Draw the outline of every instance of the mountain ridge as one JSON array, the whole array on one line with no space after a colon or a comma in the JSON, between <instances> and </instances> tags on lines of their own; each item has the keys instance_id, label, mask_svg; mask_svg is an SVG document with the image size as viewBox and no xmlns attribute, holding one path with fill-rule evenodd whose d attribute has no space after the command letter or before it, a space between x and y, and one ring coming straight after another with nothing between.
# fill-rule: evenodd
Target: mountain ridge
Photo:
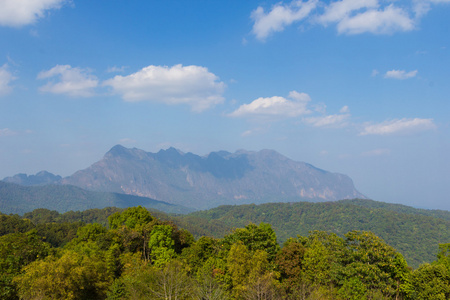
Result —
<instances>
[{"instance_id":1,"label":"mountain ridge","mask_svg":"<svg viewBox=\"0 0 450 300\"><path fill-rule=\"evenodd\" d=\"M174 148L170 148L153 153L135 148L127 148L121 145L115 145L101 159L87 168L62 179L60 183L73 185L89 190L104 191L137 195L197 209L204 209L226 204L235 204L300 201L331 201L352 198L365 198L354 186L352 181L347 175L325 171L303 162L296 162L272 150L263 150L256 152L239 150L234 153L223 151L212 152L204 156L183 152Z\"/></svg>"}]
</instances>

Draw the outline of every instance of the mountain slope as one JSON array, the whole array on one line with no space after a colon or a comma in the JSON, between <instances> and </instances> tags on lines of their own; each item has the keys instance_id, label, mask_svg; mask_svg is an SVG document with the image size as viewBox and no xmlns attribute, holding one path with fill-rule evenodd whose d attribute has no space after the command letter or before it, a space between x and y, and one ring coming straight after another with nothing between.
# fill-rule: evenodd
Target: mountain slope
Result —
<instances>
[{"instance_id":1,"label":"mountain slope","mask_svg":"<svg viewBox=\"0 0 450 300\"><path fill-rule=\"evenodd\" d=\"M140 205L148 208L152 208L171 213L186 213L193 210L164 202L142 197L113 193L87 191L75 186L65 185L24 186L0 181L0 212L7 214L22 214L38 208L45 208L62 212L84 210L94 208L102 208L110 206L120 207L122 208Z\"/></svg>"},{"instance_id":2,"label":"mountain slope","mask_svg":"<svg viewBox=\"0 0 450 300\"><path fill-rule=\"evenodd\" d=\"M291 160L274 151L264 150L257 152L240 151L231 153L225 151L213 152L203 157L190 153L183 153L173 148L152 153L137 149L129 149L117 144L106 154L103 159L89 167L61 180L61 183L78 186L90 190L116 192L148 197L198 209L209 208L224 204L279 202L307 200L308 201L326 201L350 198L365 198L354 187L351 179L347 176L318 169L308 164Z\"/></svg>"},{"instance_id":3,"label":"mountain slope","mask_svg":"<svg viewBox=\"0 0 450 300\"><path fill-rule=\"evenodd\" d=\"M227 229L242 227L251 222L257 224L264 222L272 225L280 242L284 242L290 237L294 237L298 235L307 236L309 231L316 230L330 231L342 235L352 230L366 230L371 231L401 252L411 266L418 267L421 263L434 261L438 249L438 243L450 243L450 220L421 215L416 212L414 208L409 208L410 213L400 213L380 208L368 208L339 201L316 203L305 202L287 203L270 203L257 205L221 206L210 210L194 212L188 215L178 217L181 226L187 227L192 223L197 229L200 225L202 235L209 231L209 234L218 237L226 231L223 227ZM383 207L383 202L373 202Z\"/></svg>"}]
</instances>

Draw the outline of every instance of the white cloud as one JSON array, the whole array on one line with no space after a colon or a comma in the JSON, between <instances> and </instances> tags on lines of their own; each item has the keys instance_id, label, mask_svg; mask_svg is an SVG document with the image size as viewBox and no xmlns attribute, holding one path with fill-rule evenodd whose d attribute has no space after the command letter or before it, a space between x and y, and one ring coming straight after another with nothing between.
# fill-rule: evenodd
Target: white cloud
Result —
<instances>
[{"instance_id":1,"label":"white cloud","mask_svg":"<svg viewBox=\"0 0 450 300\"><path fill-rule=\"evenodd\" d=\"M370 157L376 156L380 156L389 155L391 153L390 149L382 148L380 149L376 149L368 151L361 153L361 156Z\"/></svg>"},{"instance_id":2,"label":"white cloud","mask_svg":"<svg viewBox=\"0 0 450 300\"><path fill-rule=\"evenodd\" d=\"M311 100L308 94L304 93L299 93L295 91L290 91L289 96L290 100L280 96L276 96L265 98L261 97L248 104L243 104L228 116L235 117L259 116L280 117L294 117L310 113L310 112L307 108L307 103Z\"/></svg>"},{"instance_id":3,"label":"white cloud","mask_svg":"<svg viewBox=\"0 0 450 300\"><path fill-rule=\"evenodd\" d=\"M380 34L391 34L398 31L409 31L415 28L414 20L410 18L408 14L404 9L396 7L392 4L382 10L370 9L351 17L347 17L343 19L337 24L338 33L355 34L367 33Z\"/></svg>"},{"instance_id":4,"label":"white cloud","mask_svg":"<svg viewBox=\"0 0 450 300\"><path fill-rule=\"evenodd\" d=\"M364 33L381 34L392 34L396 32L401 32L414 30L418 21L424 15L431 9L431 3L437 4L438 3L450 2L450 0L437 0L411 1L411 3L401 3L393 1L367 0L350 0L332 1L327 5L325 2L317 0L311 0L304 2L300 0L294 0L289 3L280 2L275 5L267 12L260 6L251 13L251 18L253 22L252 33L260 40L264 40L269 36L274 33L283 31L287 27L297 22L308 22L314 24L320 24L327 26L335 23L338 33L343 34L360 34ZM313 14L314 9L317 13Z\"/></svg>"},{"instance_id":5,"label":"white cloud","mask_svg":"<svg viewBox=\"0 0 450 300\"><path fill-rule=\"evenodd\" d=\"M12 91L12 87L10 86L11 80L12 82L15 78L12 74L8 69L8 65L6 64L1 67L0 68L0 96L6 95Z\"/></svg>"},{"instance_id":6,"label":"white cloud","mask_svg":"<svg viewBox=\"0 0 450 300\"><path fill-rule=\"evenodd\" d=\"M359 135L385 135L406 134L410 134L424 131L433 129L437 128L432 119L422 119L418 118L410 119L404 118L402 119L398 119L387 121L377 124L366 124L362 130Z\"/></svg>"},{"instance_id":7,"label":"white cloud","mask_svg":"<svg viewBox=\"0 0 450 300\"><path fill-rule=\"evenodd\" d=\"M126 68L125 66L120 67L114 66L112 67L107 68L106 72L109 73L115 73L124 72Z\"/></svg>"},{"instance_id":8,"label":"white cloud","mask_svg":"<svg viewBox=\"0 0 450 300\"><path fill-rule=\"evenodd\" d=\"M254 22L252 31L259 40L265 40L268 36L274 32L284 31L285 27L306 18L317 5L318 0L310 0L306 2L299 0L294 0L288 5L284 5L280 3L273 6L270 12L265 13L263 8L259 7L251 13L251 18Z\"/></svg>"},{"instance_id":9,"label":"white cloud","mask_svg":"<svg viewBox=\"0 0 450 300\"><path fill-rule=\"evenodd\" d=\"M0 129L0 137L5 136L13 136L18 134L18 132L16 131L14 131L8 128L3 128L5 129Z\"/></svg>"},{"instance_id":10,"label":"white cloud","mask_svg":"<svg viewBox=\"0 0 450 300\"><path fill-rule=\"evenodd\" d=\"M57 94L66 94L73 97L89 97L95 95L94 90L98 85L98 80L96 76L91 75L89 70L75 67L74 68L69 65L57 65L49 70L40 72L37 77L39 79L45 79L57 77L59 81L50 81L38 89L42 92L47 92Z\"/></svg>"},{"instance_id":11,"label":"white cloud","mask_svg":"<svg viewBox=\"0 0 450 300\"><path fill-rule=\"evenodd\" d=\"M392 71L387 71L385 75L383 76L386 78L394 79L398 79L402 80L412 78L416 76L418 72L417 70L407 72L403 70L390 70Z\"/></svg>"},{"instance_id":12,"label":"white cloud","mask_svg":"<svg viewBox=\"0 0 450 300\"><path fill-rule=\"evenodd\" d=\"M111 86L116 93L121 94L124 100L132 102L143 101L160 102L168 104L187 104L191 106L194 111L200 112L224 101L223 94L225 87L225 83L219 81L219 78L214 74L209 72L207 68L193 65L189 66L183 66L180 64L172 67L151 65L142 69L137 72L127 76L117 76L104 82L102 85Z\"/></svg>"},{"instance_id":13,"label":"white cloud","mask_svg":"<svg viewBox=\"0 0 450 300\"><path fill-rule=\"evenodd\" d=\"M337 128L345 126L347 120L350 116L350 114L333 114L335 115L330 115L314 117L306 118L303 121L306 123L315 127L330 127Z\"/></svg>"},{"instance_id":14,"label":"white cloud","mask_svg":"<svg viewBox=\"0 0 450 300\"><path fill-rule=\"evenodd\" d=\"M38 19L44 17L47 11L53 9L59 9L67 0L0 0L0 25L4 26L17 27L23 26L34 22Z\"/></svg>"},{"instance_id":15,"label":"white cloud","mask_svg":"<svg viewBox=\"0 0 450 300\"><path fill-rule=\"evenodd\" d=\"M343 127L347 125L347 121L350 117L350 111L348 107L349 106L345 106L340 109L340 114L327 115L323 115L321 116L304 118L303 121L305 123L311 125L315 127L327 127L338 128Z\"/></svg>"},{"instance_id":16,"label":"white cloud","mask_svg":"<svg viewBox=\"0 0 450 300\"><path fill-rule=\"evenodd\" d=\"M320 23L327 24L333 22L340 22L345 19L350 17L351 13L362 9L373 8L378 8L378 0L343 0L341 1L333 2L327 7L322 15L317 18Z\"/></svg>"},{"instance_id":17,"label":"white cloud","mask_svg":"<svg viewBox=\"0 0 450 300\"><path fill-rule=\"evenodd\" d=\"M349 111L350 111L348 106L343 106L340 110L339 112L342 113L349 113Z\"/></svg>"}]
</instances>

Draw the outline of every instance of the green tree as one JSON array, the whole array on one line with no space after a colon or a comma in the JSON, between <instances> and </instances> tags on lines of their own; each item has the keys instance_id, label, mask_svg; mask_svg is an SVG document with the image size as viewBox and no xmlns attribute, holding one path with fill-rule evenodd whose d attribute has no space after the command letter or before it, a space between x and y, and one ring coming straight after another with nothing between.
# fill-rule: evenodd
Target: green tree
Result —
<instances>
[{"instance_id":1,"label":"green tree","mask_svg":"<svg viewBox=\"0 0 450 300\"><path fill-rule=\"evenodd\" d=\"M409 299L432 299L439 300L450 299L450 275L447 268L442 264L423 264L411 274L408 284L405 284L404 289L407 294Z\"/></svg>"},{"instance_id":2,"label":"green tree","mask_svg":"<svg viewBox=\"0 0 450 300\"><path fill-rule=\"evenodd\" d=\"M161 267L168 263L175 255L174 245L175 243L172 237L172 232L173 228L168 225L155 225L151 231L149 240L148 245L149 246L151 259L154 265L158 267Z\"/></svg>"},{"instance_id":3,"label":"green tree","mask_svg":"<svg viewBox=\"0 0 450 300\"><path fill-rule=\"evenodd\" d=\"M365 286L367 290L380 290L385 296L398 298L401 294L401 285L405 283L409 272L406 262L401 254L374 234L367 231L351 231L345 235L346 239L347 252L344 261L343 276L346 278L358 278Z\"/></svg>"},{"instance_id":4,"label":"green tree","mask_svg":"<svg viewBox=\"0 0 450 300\"><path fill-rule=\"evenodd\" d=\"M278 251L279 251L280 247L277 241L276 235L270 224L262 223L258 226L250 222L245 228L240 228L236 229L230 234L224 237L223 242L229 247L236 242L240 241L252 252L258 250L263 250L268 253L268 258L271 263L274 260Z\"/></svg>"},{"instance_id":5,"label":"green tree","mask_svg":"<svg viewBox=\"0 0 450 300\"><path fill-rule=\"evenodd\" d=\"M117 229L123 226L127 226L128 228L133 229L151 222L153 218L147 209L146 209L141 206L134 207L128 208L122 212L117 212L108 217L109 229Z\"/></svg>"},{"instance_id":6,"label":"green tree","mask_svg":"<svg viewBox=\"0 0 450 300\"><path fill-rule=\"evenodd\" d=\"M10 234L0 237L0 299L17 299L16 286L13 280L14 276L19 275L23 267L38 259L42 259L52 252L49 244L42 241L41 237L34 230L27 233L16 233Z\"/></svg>"}]
</instances>

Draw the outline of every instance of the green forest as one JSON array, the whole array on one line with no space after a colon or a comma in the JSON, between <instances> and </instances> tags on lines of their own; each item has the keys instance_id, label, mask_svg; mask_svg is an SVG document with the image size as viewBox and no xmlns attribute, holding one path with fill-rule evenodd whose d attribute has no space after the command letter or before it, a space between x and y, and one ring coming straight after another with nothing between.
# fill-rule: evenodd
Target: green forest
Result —
<instances>
[{"instance_id":1,"label":"green forest","mask_svg":"<svg viewBox=\"0 0 450 300\"><path fill-rule=\"evenodd\" d=\"M206 217L181 216L173 217L138 206L125 209L113 208L95 209L61 214L47 209L38 209L20 216L0 214L0 299L7 299L450 299L450 243L437 243L434 259L411 268L400 251L370 230L353 230L337 233L319 227L306 233L300 231L289 237L279 239L272 224L265 222L251 222L233 229L226 229L220 225L235 221L222 218L232 207L217 208L223 213L209 211L209 220L216 218L216 223L208 223ZM199 235L198 231L221 231L223 236ZM249 214L255 207L251 209L242 209L242 214ZM198 232L192 233L190 227Z\"/></svg>"}]
</instances>

